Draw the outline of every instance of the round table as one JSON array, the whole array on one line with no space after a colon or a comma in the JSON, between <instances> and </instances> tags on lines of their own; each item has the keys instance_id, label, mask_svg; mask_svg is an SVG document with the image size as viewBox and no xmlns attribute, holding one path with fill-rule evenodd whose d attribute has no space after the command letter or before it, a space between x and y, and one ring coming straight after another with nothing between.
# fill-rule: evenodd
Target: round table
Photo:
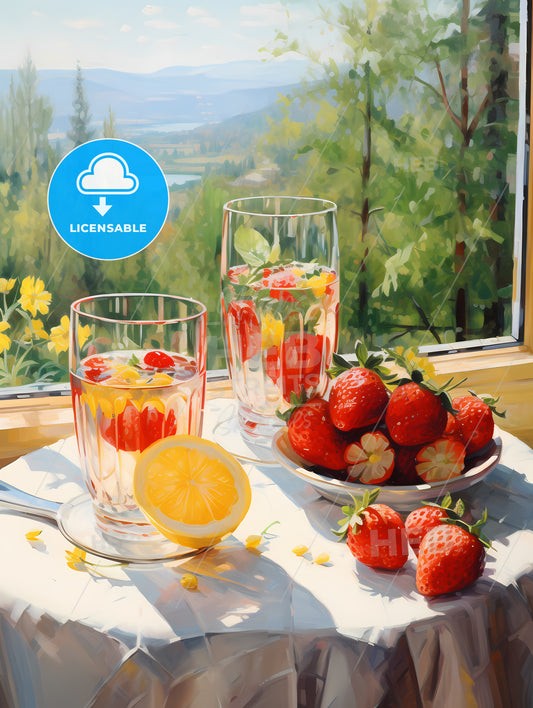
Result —
<instances>
[{"instance_id":1,"label":"round table","mask_svg":"<svg viewBox=\"0 0 533 708\"><path fill-rule=\"evenodd\" d=\"M244 463L254 490L250 512L233 535L214 548L182 561L121 566L100 558L86 556L93 565L76 560L73 547L50 521L23 516L6 509L0 511L0 704L15 708L150 707L158 708L305 707L374 708L378 706L518 708L533 705L533 450L504 431L502 461L485 479L461 494L477 519L486 506L490 514L485 533L494 540L482 578L463 592L427 600L416 591L414 553L399 572L375 571L358 563L332 533L341 515L340 508L279 466ZM2 470L2 479L39 497L67 502L83 490L75 440L68 438L17 460ZM216 399L208 402L205 435L209 437L228 399ZM272 523L257 551L244 547L247 535L259 533ZM185 572L198 575L198 589L186 590L179 582ZM291 552L298 543L310 549L303 557ZM325 565L313 562L324 551L331 557Z\"/></svg>"}]
</instances>

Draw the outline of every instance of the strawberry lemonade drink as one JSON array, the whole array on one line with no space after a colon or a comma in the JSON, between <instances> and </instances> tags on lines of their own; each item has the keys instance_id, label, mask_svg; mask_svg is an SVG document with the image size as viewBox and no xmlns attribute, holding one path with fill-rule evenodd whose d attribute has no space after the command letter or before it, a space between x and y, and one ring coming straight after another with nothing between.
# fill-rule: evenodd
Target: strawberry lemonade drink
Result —
<instances>
[{"instance_id":1,"label":"strawberry lemonade drink","mask_svg":"<svg viewBox=\"0 0 533 708\"><path fill-rule=\"evenodd\" d=\"M269 446L272 435L283 423L276 414L287 409L295 395L325 395L329 382L326 372L337 344L339 297L338 256L335 205L323 200L285 197L271 198L239 199L225 206L222 262L222 305L227 360L234 394L238 402L240 429L247 441Z\"/></svg>"},{"instance_id":2,"label":"strawberry lemonade drink","mask_svg":"<svg viewBox=\"0 0 533 708\"><path fill-rule=\"evenodd\" d=\"M71 322L71 383L76 432L81 465L92 501L97 523L106 532L122 536L153 535L154 530L137 506L133 490L133 476L136 463L142 451L158 439L177 434L201 435L205 390L206 365L205 352L206 311L204 306L191 300L155 295L114 295L89 298L73 304Z\"/></svg>"}]
</instances>

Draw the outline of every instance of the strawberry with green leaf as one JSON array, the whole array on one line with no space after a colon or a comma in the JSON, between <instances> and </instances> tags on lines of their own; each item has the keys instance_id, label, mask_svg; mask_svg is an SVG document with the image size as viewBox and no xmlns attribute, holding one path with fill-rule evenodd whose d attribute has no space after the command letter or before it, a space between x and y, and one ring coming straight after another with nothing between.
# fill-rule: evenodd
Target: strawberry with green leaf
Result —
<instances>
[{"instance_id":1,"label":"strawberry with green leaf","mask_svg":"<svg viewBox=\"0 0 533 708\"><path fill-rule=\"evenodd\" d=\"M407 358L395 351L387 350L389 357L406 371L407 376L399 380L395 389L390 396L385 417L386 426L393 440L398 444L404 446L414 446L429 443L441 437L447 425L448 419L447 412L454 413L449 391L458 386L463 382L454 383L452 378L440 387L425 377L423 371L417 367L415 360Z\"/></svg>"},{"instance_id":2,"label":"strawberry with green leaf","mask_svg":"<svg viewBox=\"0 0 533 708\"><path fill-rule=\"evenodd\" d=\"M486 508L481 519L471 526L460 519L443 518L442 523L429 530L424 536L420 544L416 574L416 585L419 592L427 596L435 596L459 591L475 582L483 573L487 548L491 548L491 544L481 531L488 517Z\"/></svg>"},{"instance_id":3,"label":"strawberry with green leaf","mask_svg":"<svg viewBox=\"0 0 533 708\"><path fill-rule=\"evenodd\" d=\"M480 450L491 441L494 433L494 423L493 414L505 418L505 412L500 412L495 408L500 400L487 396L477 396L472 390L469 395L460 396L453 399L452 404L456 412L454 416L455 431L466 447L466 454L472 454Z\"/></svg>"},{"instance_id":4,"label":"strawberry with green leaf","mask_svg":"<svg viewBox=\"0 0 533 708\"><path fill-rule=\"evenodd\" d=\"M404 523L399 514L388 505L375 503L381 490L377 489L366 491L362 498L353 498L354 505L343 506L342 511L345 517L338 522L341 529L333 532L341 538L346 538L348 547L357 560L369 567L390 570L402 568L407 561L409 549Z\"/></svg>"},{"instance_id":5,"label":"strawberry with green leaf","mask_svg":"<svg viewBox=\"0 0 533 708\"><path fill-rule=\"evenodd\" d=\"M389 393L384 381L390 383L394 382L396 378L383 364L384 355L369 354L367 349L361 340L356 345L356 356L358 364L354 366L337 354L333 354L333 366L327 371L334 379L329 398L331 418L335 426L341 430L347 431L372 425L378 422L382 417L389 401Z\"/></svg>"},{"instance_id":6,"label":"strawberry with green leaf","mask_svg":"<svg viewBox=\"0 0 533 708\"><path fill-rule=\"evenodd\" d=\"M460 519L463 515L465 510L464 503L459 499L452 507L452 496L447 492L440 504L435 502L423 502L423 506L417 508L410 512L405 520L405 526L408 540L416 555L418 556L421 541L429 530L441 524L446 518Z\"/></svg>"}]
</instances>

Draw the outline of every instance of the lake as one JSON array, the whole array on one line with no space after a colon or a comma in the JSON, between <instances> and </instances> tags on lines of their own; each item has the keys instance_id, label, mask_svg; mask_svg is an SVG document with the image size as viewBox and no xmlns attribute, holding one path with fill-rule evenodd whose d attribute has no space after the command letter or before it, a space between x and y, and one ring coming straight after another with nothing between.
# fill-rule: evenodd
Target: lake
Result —
<instances>
[{"instance_id":1,"label":"lake","mask_svg":"<svg viewBox=\"0 0 533 708\"><path fill-rule=\"evenodd\" d=\"M189 182L197 181L201 179L201 175L195 174L164 174L168 185L170 187L174 185L181 185L185 184Z\"/></svg>"}]
</instances>

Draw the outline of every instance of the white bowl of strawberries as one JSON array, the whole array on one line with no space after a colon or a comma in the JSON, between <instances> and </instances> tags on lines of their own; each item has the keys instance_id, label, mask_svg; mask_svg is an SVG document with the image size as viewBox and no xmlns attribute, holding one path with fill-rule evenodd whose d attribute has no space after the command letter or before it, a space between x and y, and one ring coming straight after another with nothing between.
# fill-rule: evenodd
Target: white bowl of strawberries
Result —
<instances>
[{"instance_id":1,"label":"white bowl of strawberries","mask_svg":"<svg viewBox=\"0 0 533 708\"><path fill-rule=\"evenodd\" d=\"M442 497L447 493L462 490L480 481L497 465L501 455L501 441L494 424L495 400L481 398L472 393L452 398L449 391L459 385L451 380L439 387L426 378L416 358L385 350L378 355L369 353L360 341L355 349L359 365L354 366L334 354L335 365L330 372L334 375L328 398L294 399L295 406L285 414L287 425L275 434L271 447L276 460L301 479L309 483L325 498L343 504L375 487L381 488L380 501L398 508L409 508L414 503ZM393 359L406 375L399 378L383 365L387 359Z\"/></svg>"}]
</instances>

